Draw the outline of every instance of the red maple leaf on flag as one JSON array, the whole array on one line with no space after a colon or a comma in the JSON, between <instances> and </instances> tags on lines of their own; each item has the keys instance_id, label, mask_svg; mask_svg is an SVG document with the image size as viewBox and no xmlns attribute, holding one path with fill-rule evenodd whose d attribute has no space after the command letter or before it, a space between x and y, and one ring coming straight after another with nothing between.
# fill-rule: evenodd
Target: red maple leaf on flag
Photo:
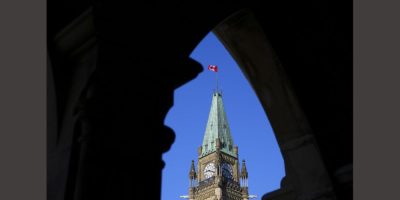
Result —
<instances>
[{"instance_id":1,"label":"red maple leaf on flag","mask_svg":"<svg viewBox=\"0 0 400 200\"><path fill-rule=\"evenodd\" d=\"M208 65L208 70L216 72L218 72L218 66L214 65Z\"/></svg>"}]
</instances>

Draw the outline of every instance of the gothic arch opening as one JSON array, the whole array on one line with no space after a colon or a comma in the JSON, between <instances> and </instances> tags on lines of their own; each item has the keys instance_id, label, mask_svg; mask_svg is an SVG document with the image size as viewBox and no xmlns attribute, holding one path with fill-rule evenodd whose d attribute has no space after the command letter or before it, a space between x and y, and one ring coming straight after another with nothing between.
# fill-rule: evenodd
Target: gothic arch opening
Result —
<instances>
[{"instance_id":1,"label":"gothic arch opening","mask_svg":"<svg viewBox=\"0 0 400 200\"><path fill-rule=\"evenodd\" d=\"M279 188L284 172L283 160L268 120L256 95L234 60L214 33L210 32L199 44L190 57L201 63L205 70L198 77L175 91L174 100L174 105L170 110L165 121L166 125L174 129L177 136L171 150L163 155L163 159L166 163L163 173L162 199L170 199L188 193L188 177L190 161L194 159L197 173L201 173L198 168L198 147L202 145L207 126L213 94L216 90L216 76L218 80L218 85L223 101L223 108L227 118L227 126L230 130L234 145L238 145L239 153L239 164L243 164L241 160L245 159L248 172L248 186L250 195L254 194L260 197L265 193ZM207 71L208 64L214 64L218 66L218 72ZM215 145L212 140L209 145L205 144L205 148Z\"/></svg>"},{"instance_id":2,"label":"gothic arch opening","mask_svg":"<svg viewBox=\"0 0 400 200\"><path fill-rule=\"evenodd\" d=\"M239 67L247 82L234 82L235 86L248 85L251 91L255 91L255 101L260 104L259 110L269 117L260 123L271 125L278 144L283 157L285 172L282 173L284 177L280 180L280 186L275 188L272 192L265 187L261 193L257 191L257 195L264 200L269 199L292 199L297 196L310 197L325 196L329 198L334 198L331 182L321 158L317 145L306 118L298 103L290 82L263 30L250 10L244 9L230 16L217 25L206 38L216 36L234 59L233 63ZM192 137L199 145L204 130L206 116L202 116L203 120L191 120L194 113L190 111L190 107L196 107L207 113L208 109L197 104L184 103L180 96L189 91L191 86L199 88L211 88L213 75L205 71L202 76L209 76L210 85L205 87L195 81L202 80L201 76L179 89L175 91L175 105L187 106L187 109L183 115L187 123L186 127L193 127L193 130L203 130L198 133L176 127L172 124L168 124L169 118L174 111L175 107L172 108L165 122L176 131L177 139L172 150L164 155L164 160L168 163L163 172L163 199L168 199L164 197L164 191L172 189L166 180L171 179L176 183L176 178L169 176L168 172L174 168L170 163L188 163L183 170L176 171L187 177L189 166L189 159L180 159L168 157L174 155L174 148L178 149L181 142L186 141L183 137ZM268 151L263 151L262 146L269 146L268 141L256 135L255 140L262 141L263 145L251 148L256 149L260 152L258 159L262 160L268 157ZM195 146L185 146L179 151L184 151L183 155L196 159ZM219 64L209 62L200 55L197 59L192 53L192 57L204 66L211 64ZM240 106L232 106L229 110L228 118L243 117L243 115L231 113ZM236 98L240 90L237 88L229 98L229 92L224 92L228 101ZM248 157L250 153L243 153L247 149L239 147L242 151L242 157ZM247 135L246 130L239 130L236 135ZM199 92L190 98L202 99ZM258 176L257 172L253 172L253 177ZM268 177L264 177L264 182L268 181ZM263 170L270 170L266 166ZM247 141L241 138L240 141ZM176 159L175 162L169 159ZM173 187L178 187L175 183ZM250 177L250 186L252 181Z\"/></svg>"},{"instance_id":3,"label":"gothic arch opening","mask_svg":"<svg viewBox=\"0 0 400 200\"><path fill-rule=\"evenodd\" d=\"M250 192L256 194L260 197L265 193L279 188L280 182L285 173L281 154L269 122L257 97L238 65L217 37L220 25L205 37L191 54L191 58L201 63L205 70L201 75L175 92L175 105L170 111L166 119L166 124L175 130L177 138L172 149L162 157L167 164L163 171L163 192L162 199L169 199L174 197L168 195L177 191L181 193L175 192L175 197L179 194L187 194L187 179L188 167L191 159L197 160L197 149L203 139L208 114L210 108L211 92L216 89L215 77L218 73L219 85L222 92L226 109L234 140L239 147L241 159L246 159L249 173L249 184ZM207 70L207 64L216 64L220 70L215 74Z\"/></svg>"},{"instance_id":4,"label":"gothic arch opening","mask_svg":"<svg viewBox=\"0 0 400 200\"><path fill-rule=\"evenodd\" d=\"M117 81L113 86L129 88L133 97L138 90L142 91L144 82L149 84L143 92L152 99L159 99L156 104L146 100L142 104L151 108L155 105L160 105L149 119L131 120L131 112L119 112L105 111L112 121L115 117L124 118L114 125L103 123L89 123L86 130L96 134L90 127L102 130L105 125L111 133L118 134L124 130L138 131L137 127L150 122L162 126L165 114L172 104L172 94L175 86L193 78L199 71L200 67L184 59L209 29L228 14L244 6L224 3L217 7L205 5L218 11L203 18L206 9L189 5L178 5L180 12L171 12L162 6L157 11L139 3L137 8L147 8L148 19L136 12L122 12L109 5L118 5L110 2L106 4L96 4L96 8L103 12L93 12L89 9L69 25L64 23L65 28L51 37L55 48L49 48L51 68L55 75L51 83L55 82L51 110L57 119L51 122L54 126L48 133L49 198L65 200L65 195L113 198L117 195L127 198L134 198L129 195L147 195L141 192L149 186L154 189L150 199L158 199L162 166L160 149L152 148L154 154L141 154L133 160L142 163L151 157L155 162L142 169L141 165L131 165L130 169L122 161L117 165L92 165L103 162L103 157L78 163L86 151L78 152L71 148L87 144L75 127L79 116L82 111L97 114L105 108L101 106L96 109L80 102L80 97L108 97L107 105L120 104L123 99L123 105L142 117L150 111L144 106L136 106L119 95L122 90L114 91L115 96L105 96L104 91L111 87L101 87L97 94L88 88L104 79L90 79L93 73L107 74L107 78ZM335 186L335 193L344 197L338 199L352 199L352 92L351 15L350 6L339 3L315 2L288 4L280 1L269 1L266 6L255 4L251 6L253 13L248 10L242 10L223 20L213 31L238 64L244 76L249 82L261 104L261 108L268 116L285 163L285 177L281 182L280 189L266 195L263 199L333 199L332 188L320 155L320 150ZM137 139L141 141L160 141L164 153L173 141L170 129L152 129L141 133ZM136 44L151 40L156 48L174 46L166 51L162 51L163 59L152 59L148 64L148 58L152 58L153 51L145 51ZM79 174L75 173L80 165L88 170L90 166L102 166L104 170L91 178L99 181L90 181L91 185L86 184L89 170ZM200 143L207 117L203 117L203 122L189 121L192 113L187 109L185 117L188 127L201 126L200 139L195 142ZM131 187L134 183L131 178L137 176L134 169L146 170L148 176L140 187ZM184 132L178 128L174 128L178 136L171 152L175 149L184 135L192 136L192 130ZM234 110L229 108L230 100L228 91L222 87L229 121ZM181 151L190 155L190 159L196 159L196 150L191 146ZM209 109L212 91L208 91L204 111L206 116ZM134 61L137 57L149 67L142 69L147 73L138 72L136 67L144 66ZM139 34L133 30L140 25L132 22L139 22L149 28ZM128 141L136 142L127 133L118 137L122 143ZM190 162L182 160L186 164L183 172L186 184ZM240 155L250 163L244 148L240 146ZM122 170L130 175L114 174L109 170ZM147 71L158 78L148 82ZM118 84L122 75L129 84ZM132 40L131 35L141 36L145 39ZM175 98L174 105L180 105L185 102ZM100 43L99 30L102 34L105 43ZM249 168L250 188L253 174ZM94 26L94 18L103 29ZM107 184L110 190L100 190ZM120 13L125 13L130 17L122 17ZM189 85L181 86L180 90L186 89ZM315 136L321 148L317 147ZM136 145L131 145L134 153ZM166 11L165 16L159 11ZM167 169L172 163L167 162ZM197 104L190 107L201 107ZM167 190L164 183L163 191ZM121 145L113 143L114 147Z\"/></svg>"}]
</instances>

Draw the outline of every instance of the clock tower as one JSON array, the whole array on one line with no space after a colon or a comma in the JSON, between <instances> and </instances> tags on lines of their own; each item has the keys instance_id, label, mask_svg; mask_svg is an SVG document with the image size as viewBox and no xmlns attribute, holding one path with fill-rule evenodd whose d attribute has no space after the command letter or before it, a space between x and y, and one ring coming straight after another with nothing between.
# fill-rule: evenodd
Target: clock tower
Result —
<instances>
[{"instance_id":1,"label":"clock tower","mask_svg":"<svg viewBox=\"0 0 400 200\"><path fill-rule=\"evenodd\" d=\"M219 92L214 92L213 94L211 107L202 144L198 149L198 158L197 167L195 167L194 161L192 161L189 173L190 186L189 191L189 195L184 197L192 200L249 200L247 180L248 175L244 159L240 170L238 147L234 145L225 111L224 110L222 99L222 94Z\"/></svg>"}]
</instances>

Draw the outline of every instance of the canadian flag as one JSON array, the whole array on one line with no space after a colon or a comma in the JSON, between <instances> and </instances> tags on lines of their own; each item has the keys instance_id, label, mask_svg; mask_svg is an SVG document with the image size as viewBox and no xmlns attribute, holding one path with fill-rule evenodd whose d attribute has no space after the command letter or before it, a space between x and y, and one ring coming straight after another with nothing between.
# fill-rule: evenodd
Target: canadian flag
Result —
<instances>
[{"instance_id":1,"label":"canadian flag","mask_svg":"<svg viewBox=\"0 0 400 200\"><path fill-rule=\"evenodd\" d=\"M214 65L208 65L208 70L216 72L218 72L218 66Z\"/></svg>"}]
</instances>

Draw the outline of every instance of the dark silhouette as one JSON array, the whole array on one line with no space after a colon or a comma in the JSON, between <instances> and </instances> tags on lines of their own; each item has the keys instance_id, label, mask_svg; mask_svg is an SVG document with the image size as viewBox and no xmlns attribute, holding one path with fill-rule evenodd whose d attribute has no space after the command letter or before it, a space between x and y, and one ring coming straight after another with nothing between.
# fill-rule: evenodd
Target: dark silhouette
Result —
<instances>
[{"instance_id":1,"label":"dark silhouette","mask_svg":"<svg viewBox=\"0 0 400 200\"><path fill-rule=\"evenodd\" d=\"M109 1L105 0L85 1L70 0L50 1L48 5L48 117L48 164L48 200L125 199L160 199L162 169L164 164L160 156L171 147L175 137L174 132L163 124L165 116L173 104L173 93L175 89L193 79L203 70L200 64L187 57L204 36L215 28L216 33L237 59L242 59L239 63L244 70L253 65L258 69L264 68L251 60L245 60L253 55L240 54L240 38L235 38L222 27L232 27L242 19L250 19L234 14L244 9L251 13L262 31L254 30L259 35L264 34L276 54L273 58L279 60L281 72L287 80L298 104L293 104L295 110L301 110L305 113L298 120L307 119L311 131L299 137L281 132L281 127L291 125L276 113L282 108L274 107L268 114L284 156L287 176L282 180L282 189L267 195L262 199L290 199L296 197L307 199L352 199L352 9L352 2L328 1L224 1L178 2L148 3L132 1ZM308 157L295 149L301 148L309 143L321 157L323 165L315 165L315 169L325 169L332 186L322 190L300 184L298 180L307 180L307 176L297 179L291 171L297 166L295 157ZM268 97L261 94L263 86L259 80L267 80L270 74L260 73L256 79L249 73L248 78L261 101L268 101ZM278 197L284 193L290 193L289 197Z\"/></svg>"}]
</instances>

